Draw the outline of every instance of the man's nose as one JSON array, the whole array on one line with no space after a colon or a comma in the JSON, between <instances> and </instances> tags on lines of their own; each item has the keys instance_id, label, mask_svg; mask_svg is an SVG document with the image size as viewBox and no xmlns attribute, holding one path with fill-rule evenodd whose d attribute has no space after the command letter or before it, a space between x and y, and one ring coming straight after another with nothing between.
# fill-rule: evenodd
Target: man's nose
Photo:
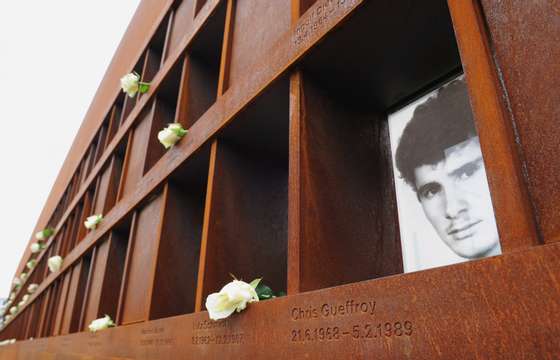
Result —
<instances>
[{"instance_id":1,"label":"man's nose","mask_svg":"<svg viewBox=\"0 0 560 360\"><path fill-rule=\"evenodd\" d=\"M463 194L461 190L451 186L445 189L446 200L445 207L445 214L447 219L454 219L467 209L466 202L463 198Z\"/></svg>"}]
</instances>

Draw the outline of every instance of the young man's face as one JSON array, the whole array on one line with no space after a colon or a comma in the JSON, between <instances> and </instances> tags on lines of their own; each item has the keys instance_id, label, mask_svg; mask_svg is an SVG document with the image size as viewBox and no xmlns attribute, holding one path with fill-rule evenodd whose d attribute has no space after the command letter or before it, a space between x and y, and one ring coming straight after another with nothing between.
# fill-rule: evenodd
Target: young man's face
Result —
<instances>
[{"instance_id":1,"label":"young man's face","mask_svg":"<svg viewBox=\"0 0 560 360\"><path fill-rule=\"evenodd\" d=\"M445 151L445 159L434 165L423 165L415 169L415 175L417 194L426 215L440 237L457 255L469 259L499 254L500 250L498 234L478 137L474 137Z\"/></svg>"}]
</instances>

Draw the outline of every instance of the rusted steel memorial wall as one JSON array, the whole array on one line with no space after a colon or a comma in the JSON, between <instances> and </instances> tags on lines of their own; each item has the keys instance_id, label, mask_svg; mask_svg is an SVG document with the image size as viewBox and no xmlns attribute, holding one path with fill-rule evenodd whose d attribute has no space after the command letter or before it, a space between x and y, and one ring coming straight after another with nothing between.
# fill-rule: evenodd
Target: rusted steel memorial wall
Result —
<instances>
[{"instance_id":1,"label":"rusted steel memorial wall","mask_svg":"<svg viewBox=\"0 0 560 360\"><path fill-rule=\"evenodd\" d=\"M15 275L22 274L30 258L37 261L12 301L19 303L30 283L40 284L0 332L0 340L17 339L15 344L0 347L1 359L101 358L145 359L188 358L376 358L555 359L559 353L560 321L558 187L560 137L560 88L555 84L560 72L559 6L553 1L436 0L427 2L356 0L198 0L142 1L92 103L33 233L51 226L55 231L40 254L25 253ZM459 84L464 87L485 169L492 221L482 217L445 228L441 246L462 260L447 266L412 267L400 183L405 176L394 152L394 119L424 96L442 98ZM229 273L246 280L262 277L271 288L288 295L248 305L247 310L220 321L210 320L204 305L206 298L231 280ZM447 190L446 220L452 218L450 189L477 171L481 157L469 162L453 180L422 184L417 167L412 188L435 232L441 229L430 201ZM494 222L499 241L490 245L498 251L472 255L461 245L477 237L478 225ZM132 99L121 92L118 79L133 70L151 85L149 91ZM176 121L189 133L168 151L157 142L158 131ZM107 313L118 326L95 333L87 332L89 323ZM105 217L95 230L84 229L83 222L94 213ZM50 273L46 261L56 254L64 258L61 270ZM417 234L418 253L432 252L428 240ZM472 135L458 147L462 155L474 144Z\"/></svg>"}]
</instances>

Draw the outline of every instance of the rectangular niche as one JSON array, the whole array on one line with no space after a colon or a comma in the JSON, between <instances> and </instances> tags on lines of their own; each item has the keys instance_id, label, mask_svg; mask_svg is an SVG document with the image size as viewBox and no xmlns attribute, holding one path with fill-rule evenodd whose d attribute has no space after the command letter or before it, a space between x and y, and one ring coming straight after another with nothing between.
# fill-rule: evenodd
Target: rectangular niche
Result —
<instances>
[{"instance_id":1,"label":"rectangular niche","mask_svg":"<svg viewBox=\"0 0 560 360\"><path fill-rule=\"evenodd\" d=\"M387 117L393 108L405 103L459 69L461 64L446 1L434 1L427 3L406 2L389 7L377 2L364 3L360 10L303 58L291 81L294 139L290 150L293 156L294 175L300 186L291 193L291 199L297 203L297 211L292 214L298 224L290 239L293 248L298 250L290 260L290 268L295 270L289 287L292 293L307 291L396 274L403 272L402 259ZM372 23L372 16L380 20ZM369 34L365 38L355 34Z\"/></svg>"},{"instance_id":2,"label":"rectangular niche","mask_svg":"<svg viewBox=\"0 0 560 360\"><path fill-rule=\"evenodd\" d=\"M115 226L109 234L94 250L92 261L92 270L89 276L85 303L82 317L81 330L85 331L92 321L105 315L109 315L113 320L117 319L117 314L119 299L118 295L121 290L129 238L132 225L132 218L128 218Z\"/></svg>"},{"instance_id":3,"label":"rectangular niche","mask_svg":"<svg viewBox=\"0 0 560 360\"><path fill-rule=\"evenodd\" d=\"M150 308L149 319L155 319L194 312L199 260L207 185L210 153L210 146L205 146L189 158L178 168L174 172L169 179L166 187L165 206L161 225L161 229Z\"/></svg>"},{"instance_id":4,"label":"rectangular niche","mask_svg":"<svg viewBox=\"0 0 560 360\"><path fill-rule=\"evenodd\" d=\"M142 72L142 82L151 82L163 64L164 54L166 47L166 38L168 30L168 24L170 17L168 13L160 24L158 28L149 43L144 58L144 62Z\"/></svg>"},{"instance_id":5,"label":"rectangular niche","mask_svg":"<svg viewBox=\"0 0 560 360\"><path fill-rule=\"evenodd\" d=\"M206 235L203 240L200 268L197 304L202 311L203 301L209 293L217 291L231 280L230 274L247 281L259 277L275 291L286 291L287 282L288 190L289 88L287 79L281 79L274 84L241 113L218 135L212 150L207 204Z\"/></svg>"},{"instance_id":6,"label":"rectangular niche","mask_svg":"<svg viewBox=\"0 0 560 360\"><path fill-rule=\"evenodd\" d=\"M194 308L199 252L202 227L209 156L209 149L205 147L194 154L182 165L177 169L163 188L162 192L153 195L136 211L126 263L125 278L121 294L121 303L118 318L120 324L127 324L193 312Z\"/></svg>"},{"instance_id":7,"label":"rectangular niche","mask_svg":"<svg viewBox=\"0 0 560 360\"><path fill-rule=\"evenodd\" d=\"M167 42L167 49L164 55L167 57L176 51L182 40L192 26L194 17L194 2L197 0L180 0L175 2L172 12L170 25L170 29Z\"/></svg>"},{"instance_id":8,"label":"rectangular niche","mask_svg":"<svg viewBox=\"0 0 560 360\"><path fill-rule=\"evenodd\" d=\"M226 2L222 1L200 30L187 49L186 58L184 64L178 120L186 128L190 128L206 111L211 105L215 103L218 93L218 84L220 72L220 63L222 55L222 49L224 33L226 10Z\"/></svg>"},{"instance_id":9,"label":"rectangular niche","mask_svg":"<svg viewBox=\"0 0 560 360\"><path fill-rule=\"evenodd\" d=\"M157 92L154 100L151 105L150 119L151 123L148 138L146 139L147 143L146 155L143 172L144 174L148 172L158 160L162 157L166 150L157 138L158 133L169 124L176 122L176 118L181 81L184 68L180 60L167 74Z\"/></svg>"}]
</instances>

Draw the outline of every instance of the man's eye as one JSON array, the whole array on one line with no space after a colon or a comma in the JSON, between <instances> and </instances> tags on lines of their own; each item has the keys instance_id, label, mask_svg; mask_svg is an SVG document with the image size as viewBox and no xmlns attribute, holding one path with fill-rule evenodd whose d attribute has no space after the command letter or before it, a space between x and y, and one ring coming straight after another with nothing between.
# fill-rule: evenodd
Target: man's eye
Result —
<instances>
[{"instance_id":1,"label":"man's eye","mask_svg":"<svg viewBox=\"0 0 560 360\"><path fill-rule=\"evenodd\" d=\"M441 191L441 186L438 184L428 184L422 188L420 194L421 198L426 199L431 199Z\"/></svg>"},{"instance_id":2,"label":"man's eye","mask_svg":"<svg viewBox=\"0 0 560 360\"><path fill-rule=\"evenodd\" d=\"M460 180L465 180L471 177L480 167L480 165L475 163L476 164L469 164L463 167L459 173L457 174L457 178Z\"/></svg>"}]
</instances>

